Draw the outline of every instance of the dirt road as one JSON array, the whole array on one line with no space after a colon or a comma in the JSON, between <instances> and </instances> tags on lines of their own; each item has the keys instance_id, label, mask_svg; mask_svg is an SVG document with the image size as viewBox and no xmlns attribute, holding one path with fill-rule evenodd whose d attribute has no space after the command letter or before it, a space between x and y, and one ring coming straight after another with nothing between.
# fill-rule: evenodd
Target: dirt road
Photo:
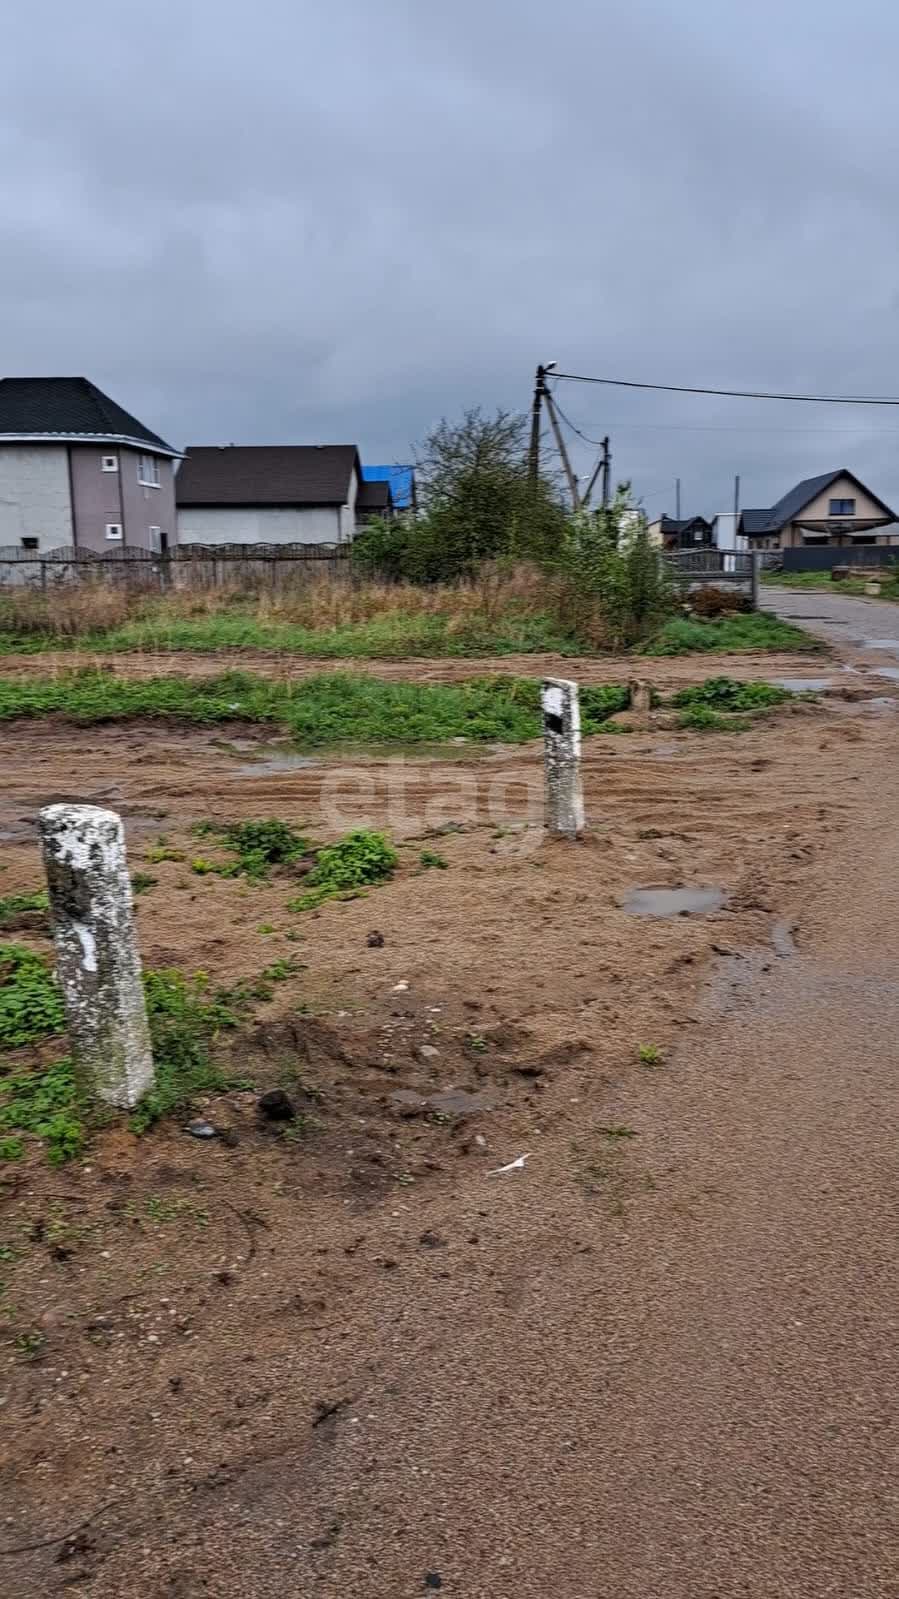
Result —
<instances>
[{"instance_id":1,"label":"dirt road","mask_svg":"<svg viewBox=\"0 0 899 1599\"><path fill-rule=\"evenodd\" d=\"M833 701L736 735L667 734L587 742L587 808L598 824L584 844L505 858L503 829L479 825L444 840L446 872L402 875L367 901L332 907L306 923L295 994L323 1008L268 1036L271 1065L303 1048L302 1075L331 1127L304 1149L263 1143L239 1094L224 1106L240 1132L237 1147L197 1145L174 1129L143 1145L114 1129L74 1168L12 1172L4 1209L4 1268L21 1323L45 1330L41 1358L10 1357L1 1456L0 1584L12 1599L76 1586L91 1599L413 1598L438 1590L457 1599L889 1599L899 1590L899 1435L893 1398L899 1376L897 1100L899 845L895 831L896 703ZM157 806L176 844L203 808L315 818L316 773L237 775L234 759L192 731L9 728L1 745L17 818L26 817L51 780L148 811ZM197 879L169 861L138 909L142 939L153 957L233 976L259 969L258 935L282 923L285 889ZM496 1112L455 1124L389 1119L382 1102L430 1072L493 1096ZM728 904L710 916L643 922L620 908L628 883L722 883ZM10 887L28 886L33 843L9 840ZM497 756L525 778L535 750ZM639 1043L662 1046L661 1063L638 1064ZM447 780L419 769L412 797ZM386 931L383 950L365 947L369 925ZM528 1152L524 1170L494 1170Z\"/></svg>"}]
</instances>

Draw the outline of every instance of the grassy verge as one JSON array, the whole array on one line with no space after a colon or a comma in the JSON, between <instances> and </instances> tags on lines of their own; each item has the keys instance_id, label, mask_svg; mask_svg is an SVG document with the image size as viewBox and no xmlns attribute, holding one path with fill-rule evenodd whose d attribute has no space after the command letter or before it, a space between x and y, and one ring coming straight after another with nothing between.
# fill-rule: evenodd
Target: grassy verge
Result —
<instances>
[{"instance_id":1,"label":"grassy verge","mask_svg":"<svg viewBox=\"0 0 899 1599\"><path fill-rule=\"evenodd\" d=\"M834 581L829 570L823 571L764 574L762 580L765 586L790 589L822 591L838 595L864 596L866 579L856 578L847 578ZM892 573L892 582L888 577L888 569L884 567L881 598L899 600L899 582Z\"/></svg>"},{"instance_id":2,"label":"grassy verge","mask_svg":"<svg viewBox=\"0 0 899 1599\"><path fill-rule=\"evenodd\" d=\"M236 719L274 725L291 733L301 748L348 743L441 741L463 736L478 741L522 742L537 736L540 730L538 680L510 677L476 678L460 684L390 683L351 674L323 674L290 684L252 675L231 673L199 682L176 678L124 679L105 672L84 671L53 679L0 679L0 719L57 715L84 724L143 717L210 724ZM628 704L627 690L622 684L583 688L581 697L583 731L590 732Z\"/></svg>"},{"instance_id":3,"label":"grassy verge","mask_svg":"<svg viewBox=\"0 0 899 1599\"><path fill-rule=\"evenodd\" d=\"M671 618L642 652L652 656L669 656L682 654L715 652L728 653L776 651L821 652L825 647L807 633L767 612L740 613L711 620Z\"/></svg>"}]
</instances>

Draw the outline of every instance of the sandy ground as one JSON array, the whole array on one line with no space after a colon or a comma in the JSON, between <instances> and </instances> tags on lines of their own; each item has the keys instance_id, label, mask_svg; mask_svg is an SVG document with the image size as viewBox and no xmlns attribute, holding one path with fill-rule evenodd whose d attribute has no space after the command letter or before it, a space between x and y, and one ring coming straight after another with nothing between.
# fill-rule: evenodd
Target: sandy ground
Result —
<instances>
[{"instance_id":1,"label":"sandy ground","mask_svg":"<svg viewBox=\"0 0 899 1599\"><path fill-rule=\"evenodd\" d=\"M390 764L374 756L272 772L255 732L11 725L1 729L3 893L37 884L33 812L50 797L88 797L124 811L133 865L159 879L137 902L144 958L236 980L279 958L302 962L233 1043L233 1058L259 1087L286 1082L315 1124L294 1144L260 1127L249 1090L219 1097L204 1110L235 1142L197 1143L172 1126L139 1141L117 1127L100 1134L86 1159L57 1173L36 1162L3 1168L0 1227L7 1310L0 1478L0 1583L13 1598L74 1587L99 1599L292 1594L400 1599L437 1590L471 1599L778 1599L894 1595L899 1585L896 1430L889 1394L896 1375L895 900L891 893L896 700L864 697L792 707L742 736L652 732L585 744L588 836L577 846L541 843L533 809L541 780L537 747ZM292 917L286 874L259 888L193 875L186 862L141 863L159 832L192 855L194 820L275 814L325 837L356 818L391 825L406 845L396 879L366 899ZM632 886L719 885L727 901L713 914L646 920L622 908ZM423 872L417 858L425 838L449 866ZM13 1341L29 1331L43 1338L35 1359ZM655 1044L662 1064L641 1066L637 1046ZM787 657L775 676L809 672ZM526 1152L524 1170L493 1173Z\"/></svg>"},{"instance_id":2,"label":"sandy ground","mask_svg":"<svg viewBox=\"0 0 899 1599\"><path fill-rule=\"evenodd\" d=\"M820 662L813 654L768 652L659 658L606 656L576 657L532 654L483 657L392 659L321 659L247 650L232 650L213 653L138 651L115 657L62 650L38 655L4 656L1 663L3 676L45 676L93 667L131 677L163 676L206 677L234 670L258 673L288 681L324 672L360 673L387 680L453 682L481 675L506 674L530 677L563 676L584 683L622 682L634 676L648 679L661 689L678 687L706 676L727 675L743 680L767 677L800 676L819 670ZM810 652L819 647L810 641Z\"/></svg>"}]
</instances>

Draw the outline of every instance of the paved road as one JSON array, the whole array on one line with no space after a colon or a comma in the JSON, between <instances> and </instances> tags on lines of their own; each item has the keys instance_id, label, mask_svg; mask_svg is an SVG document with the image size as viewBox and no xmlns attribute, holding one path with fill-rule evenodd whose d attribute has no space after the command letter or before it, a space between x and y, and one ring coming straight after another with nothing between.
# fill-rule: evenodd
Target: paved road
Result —
<instances>
[{"instance_id":1,"label":"paved road","mask_svg":"<svg viewBox=\"0 0 899 1599\"><path fill-rule=\"evenodd\" d=\"M836 593L763 587L761 601L762 607L805 628L818 638L847 652L855 665L895 680L899 673L899 605L881 600L869 600Z\"/></svg>"}]
</instances>

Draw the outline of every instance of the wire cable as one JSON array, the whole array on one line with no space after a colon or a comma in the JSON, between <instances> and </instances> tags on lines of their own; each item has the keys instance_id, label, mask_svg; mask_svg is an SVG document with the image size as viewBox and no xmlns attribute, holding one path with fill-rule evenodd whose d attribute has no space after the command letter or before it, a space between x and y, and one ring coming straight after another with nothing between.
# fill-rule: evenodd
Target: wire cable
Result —
<instances>
[{"instance_id":1,"label":"wire cable","mask_svg":"<svg viewBox=\"0 0 899 1599\"><path fill-rule=\"evenodd\" d=\"M557 380L563 380L625 388L676 393L682 393L799 403L899 407L899 397L846 396L798 394L764 391L727 390L714 388L641 382L630 380L620 380L555 371L552 376Z\"/></svg>"}]
</instances>

